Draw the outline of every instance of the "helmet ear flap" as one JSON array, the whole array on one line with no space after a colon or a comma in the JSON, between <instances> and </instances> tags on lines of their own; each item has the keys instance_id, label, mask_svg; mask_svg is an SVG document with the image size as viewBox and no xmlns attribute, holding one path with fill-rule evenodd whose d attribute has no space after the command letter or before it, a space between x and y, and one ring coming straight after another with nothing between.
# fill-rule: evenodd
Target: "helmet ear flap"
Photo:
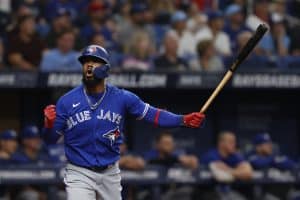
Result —
<instances>
[{"instance_id":1,"label":"helmet ear flap","mask_svg":"<svg viewBox=\"0 0 300 200\"><path fill-rule=\"evenodd\" d=\"M94 68L93 73L94 77L98 79L102 79L108 77L108 73L110 68L110 65L109 64L105 64L100 67L98 67Z\"/></svg>"}]
</instances>

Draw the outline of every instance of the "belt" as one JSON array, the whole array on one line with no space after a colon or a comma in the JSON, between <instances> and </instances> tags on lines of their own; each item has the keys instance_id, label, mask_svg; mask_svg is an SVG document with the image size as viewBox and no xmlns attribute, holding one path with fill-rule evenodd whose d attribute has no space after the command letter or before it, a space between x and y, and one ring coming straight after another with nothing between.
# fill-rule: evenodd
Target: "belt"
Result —
<instances>
[{"instance_id":1,"label":"belt","mask_svg":"<svg viewBox=\"0 0 300 200\"><path fill-rule=\"evenodd\" d=\"M99 172L97 173L101 172L100 173L106 170L107 169L112 167L114 165L107 165L105 166L95 166L83 167L85 168L95 172Z\"/></svg>"},{"instance_id":2,"label":"belt","mask_svg":"<svg viewBox=\"0 0 300 200\"><path fill-rule=\"evenodd\" d=\"M114 166L115 164L115 163L103 166L82 166L75 164L74 164L70 162L72 164L76 166L84 168L98 173L101 173L107 169L108 169Z\"/></svg>"}]
</instances>

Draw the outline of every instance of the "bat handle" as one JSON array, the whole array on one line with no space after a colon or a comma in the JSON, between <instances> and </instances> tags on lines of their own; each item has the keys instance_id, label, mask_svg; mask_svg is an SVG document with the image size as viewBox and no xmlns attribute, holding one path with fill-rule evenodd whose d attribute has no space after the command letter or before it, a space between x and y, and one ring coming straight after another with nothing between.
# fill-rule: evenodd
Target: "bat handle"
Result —
<instances>
[{"instance_id":1,"label":"bat handle","mask_svg":"<svg viewBox=\"0 0 300 200\"><path fill-rule=\"evenodd\" d=\"M222 89L230 79L234 73L230 70L229 69L222 80L215 89L212 94L209 98L205 103L202 108L201 107L200 113L205 113L208 108L213 101Z\"/></svg>"}]
</instances>

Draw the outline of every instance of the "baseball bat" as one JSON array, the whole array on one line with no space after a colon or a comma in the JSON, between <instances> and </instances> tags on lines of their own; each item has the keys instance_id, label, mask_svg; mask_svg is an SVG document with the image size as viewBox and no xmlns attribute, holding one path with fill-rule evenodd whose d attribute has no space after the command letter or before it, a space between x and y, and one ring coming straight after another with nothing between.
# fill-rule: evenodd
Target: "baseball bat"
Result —
<instances>
[{"instance_id":1,"label":"baseball bat","mask_svg":"<svg viewBox=\"0 0 300 200\"><path fill-rule=\"evenodd\" d=\"M213 101L220 92L222 89L231 78L238 67L247 57L249 54L254 48L266 32L268 30L267 25L263 24L260 24L257 28L255 32L238 54L236 58L218 85L203 106L200 111L201 113L205 113L208 108Z\"/></svg>"}]
</instances>

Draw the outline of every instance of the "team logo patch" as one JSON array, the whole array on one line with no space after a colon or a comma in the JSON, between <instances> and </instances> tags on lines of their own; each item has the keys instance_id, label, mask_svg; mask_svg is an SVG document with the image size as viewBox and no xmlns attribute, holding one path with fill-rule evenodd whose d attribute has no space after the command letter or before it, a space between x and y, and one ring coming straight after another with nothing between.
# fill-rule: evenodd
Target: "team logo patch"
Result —
<instances>
[{"instance_id":1,"label":"team logo patch","mask_svg":"<svg viewBox=\"0 0 300 200\"><path fill-rule=\"evenodd\" d=\"M94 46L91 46L86 50L90 53L95 53L97 50L98 49Z\"/></svg>"},{"instance_id":2,"label":"team logo patch","mask_svg":"<svg viewBox=\"0 0 300 200\"><path fill-rule=\"evenodd\" d=\"M111 146L112 146L116 139L121 136L121 134L119 128L120 127L118 127L114 129L107 132L108 133L103 134L103 137L110 140L111 144Z\"/></svg>"}]
</instances>

